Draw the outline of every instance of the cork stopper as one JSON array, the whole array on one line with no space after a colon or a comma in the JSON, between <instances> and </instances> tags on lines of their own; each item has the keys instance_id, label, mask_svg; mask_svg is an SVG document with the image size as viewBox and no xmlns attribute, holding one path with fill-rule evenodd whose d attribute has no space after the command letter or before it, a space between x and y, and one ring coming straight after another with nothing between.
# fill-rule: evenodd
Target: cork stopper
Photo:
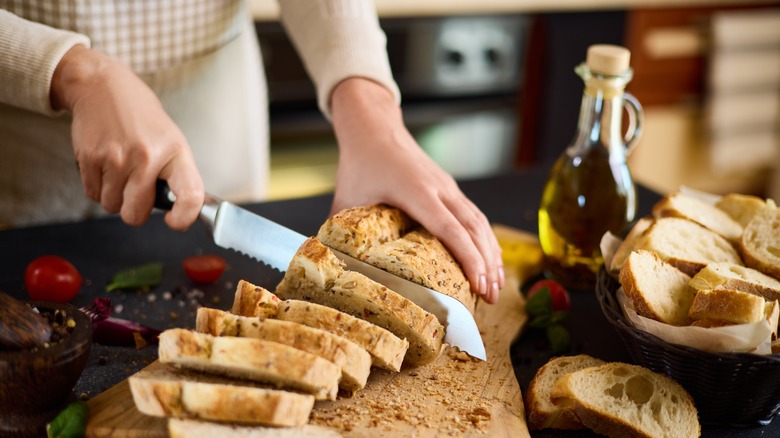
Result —
<instances>
[{"instance_id":1,"label":"cork stopper","mask_svg":"<svg viewBox=\"0 0 780 438\"><path fill-rule=\"evenodd\" d=\"M629 50L621 46L602 44L589 46L587 53L586 63L593 73L609 75L619 75L624 73L629 70L630 54Z\"/></svg>"}]
</instances>

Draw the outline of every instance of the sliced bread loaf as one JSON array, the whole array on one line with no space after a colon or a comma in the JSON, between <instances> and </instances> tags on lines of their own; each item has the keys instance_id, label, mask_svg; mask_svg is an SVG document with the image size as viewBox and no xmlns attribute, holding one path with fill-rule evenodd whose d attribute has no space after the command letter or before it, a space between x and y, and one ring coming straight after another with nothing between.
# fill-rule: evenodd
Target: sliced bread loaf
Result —
<instances>
[{"instance_id":1,"label":"sliced bread loaf","mask_svg":"<svg viewBox=\"0 0 780 438\"><path fill-rule=\"evenodd\" d=\"M532 430L547 428L573 430L585 427L572 412L563 410L554 405L550 397L550 393L554 385L561 376L588 367L604 364L602 360L582 354L574 356L563 356L552 358L538 370L526 391L525 400L525 406L527 410L528 427Z\"/></svg>"},{"instance_id":2,"label":"sliced bread loaf","mask_svg":"<svg viewBox=\"0 0 780 438\"><path fill-rule=\"evenodd\" d=\"M286 300L281 302L276 318L280 320L290 321L327 331L346 338L367 350L371 356L373 365L391 371L399 371L410 343L385 329L369 322L332 308L311 302L296 300Z\"/></svg>"},{"instance_id":3,"label":"sliced bread loaf","mask_svg":"<svg viewBox=\"0 0 780 438\"><path fill-rule=\"evenodd\" d=\"M747 292L764 297L769 300L775 300L780 299L780 281L757 270L743 266L725 262L711 263L701 270L691 279L690 284L696 290L719 289L730 289Z\"/></svg>"},{"instance_id":4,"label":"sliced bread loaf","mask_svg":"<svg viewBox=\"0 0 780 438\"><path fill-rule=\"evenodd\" d=\"M670 264L665 262L655 253L643 250L637 250L630 254L619 274L619 280L623 288L624 293L639 315L672 325L681 326L691 324L688 311L693 300L694 291L689 285L690 277Z\"/></svg>"},{"instance_id":5,"label":"sliced bread loaf","mask_svg":"<svg viewBox=\"0 0 780 438\"><path fill-rule=\"evenodd\" d=\"M441 351L444 329L436 317L404 297L356 272L344 271L342 262L326 247L315 238L309 238L301 247L294 257L276 290L276 294L285 299L298 299L318 303L341 311L370 322L386 329L409 342L409 348L403 360L411 365L419 365L431 362L438 357Z\"/></svg>"},{"instance_id":6,"label":"sliced bread loaf","mask_svg":"<svg viewBox=\"0 0 780 438\"><path fill-rule=\"evenodd\" d=\"M745 264L775 278L780 280L780 231L780 209L772 206L766 206L759 211L748 224L744 232L739 246L741 255L745 259Z\"/></svg>"},{"instance_id":7,"label":"sliced bread loaf","mask_svg":"<svg viewBox=\"0 0 780 438\"><path fill-rule=\"evenodd\" d=\"M285 344L306 352L314 354L338 365L342 372L340 387L345 390L354 392L365 387L371 366L371 358L366 350L343 337L298 323L257 317L245 317L215 309L202 307L197 310L196 331L216 336L235 336L259 339Z\"/></svg>"},{"instance_id":8,"label":"sliced bread loaf","mask_svg":"<svg viewBox=\"0 0 780 438\"><path fill-rule=\"evenodd\" d=\"M702 226L715 232L729 241L734 243L738 242L742 234L743 227L724 211L709 203L692 196L688 196L678 192L668 195L655 204L652 210L652 214L657 218L668 217L674 217L686 219L697 223Z\"/></svg>"},{"instance_id":9,"label":"sliced bread loaf","mask_svg":"<svg viewBox=\"0 0 780 438\"><path fill-rule=\"evenodd\" d=\"M177 369L172 366L164 366L153 369L143 370L131 376L128 380L134 402L139 411L147 415L163 417L190 418L219 421L248 423L278 426L299 426L307 423L314 403L313 395L288 392L202 373L198 373Z\"/></svg>"},{"instance_id":10,"label":"sliced bread loaf","mask_svg":"<svg viewBox=\"0 0 780 438\"><path fill-rule=\"evenodd\" d=\"M705 319L723 321L736 324L754 323L765 319L765 301L763 297L740 291L725 289L713 289L711 290L700 290L696 293L689 310L689 316L695 320Z\"/></svg>"},{"instance_id":11,"label":"sliced bread loaf","mask_svg":"<svg viewBox=\"0 0 780 438\"><path fill-rule=\"evenodd\" d=\"M744 228L755 215L757 213L766 206L766 201L756 196L743 194L732 193L723 196L716 202L715 206L728 214L733 219L737 222Z\"/></svg>"},{"instance_id":12,"label":"sliced bread loaf","mask_svg":"<svg viewBox=\"0 0 780 438\"><path fill-rule=\"evenodd\" d=\"M690 276L694 275L708 264L712 262L727 262L737 264L743 264L737 250L728 241L718 234L691 221L678 218L669 217L656 220L645 233L640 248L655 252L664 260L673 265Z\"/></svg>"},{"instance_id":13,"label":"sliced bread loaf","mask_svg":"<svg viewBox=\"0 0 780 438\"><path fill-rule=\"evenodd\" d=\"M364 254L364 258L367 263L424 286L455 298L464 304L473 315L476 304L476 295L472 294L469 283L465 277L461 268L447 248L425 229L417 229L406 234L399 238L380 245L371 246Z\"/></svg>"},{"instance_id":14,"label":"sliced bread loaf","mask_svg":"<svg viewBox=\"0 0 780 438\"><path fill-rule=\"evenodd\" d=\"M340 438L341 434L330 428L312 425L283 428L238 425L234 424L222 424L205 421L171 418L167 425L168 433L170 438Z\"/></svg>"},{"instance_id":15,"label":"sliced bread loaf","mask_svg":"<svg viewBox=\"0 0 780 438\"><path fill-rule=\"evenodd\" d=\"M276 314L278 305L281 300L274 294L264 288L250 283L244 280L240 280L237 287L231 312L237 315L268 318L272 317Z\"/></svg>"},{"instance_id":16,"label":"sliced bread loaf","mask_svg":"<svg viewBox=\"0 0 780 438\"><path fill-rule=\"evenodd\" d=\"M678 383L664 375L636 365L615 362L587 368L564 375L555 384L551 393L552 401L562 409L570 411L589 429L609 437L622 438L629 437L678 438L699 437L701 432L697 410L690 395Z\"/></svg>"},{"instance_id":17,"label":"sliced bread loaf","mask_svg":"<svg viewBox=\"0 0 780 438\"><path fill-rule=\"evenodd\" d=\"M398 209L379 204L380 205L363 206L346 209L329 218L320 228L317 235L318 240L327 246L331 247L351 256L362 260L365 252L370 248L399 238L415 223L404 213Z\"/></svg>"},{"instance_id":18,"label":"sliced bread loaf","mask_svg":"<svg viewBox=\"0 0 780 438\"><path fill-rule=\"evenodd\" d=\"M184 329L168 329L159 335L159 360L182 368L272 384L280 388L289 388L312 394L319 400L336 398L341 371L340 367L331 362L320 357L283 344L258 339L231 337L217 337Z\"/></svg>"}]
</instances>

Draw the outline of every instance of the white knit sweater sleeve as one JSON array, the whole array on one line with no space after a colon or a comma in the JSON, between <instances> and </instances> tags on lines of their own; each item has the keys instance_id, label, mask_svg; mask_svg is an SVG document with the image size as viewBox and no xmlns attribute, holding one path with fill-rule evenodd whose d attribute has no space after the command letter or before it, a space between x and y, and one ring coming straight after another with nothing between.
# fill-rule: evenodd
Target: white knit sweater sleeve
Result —
<instances>
[{"instance_id":1,"label":"white knit sweater sleeve","mask_svg":"<svg viewBox=\"0 0 780 438\"><path fill-rule=\"evenodd\" d=\"M325 116L330 118L330 102L333 89L343 80L350 77L363 77L374 81L386 87L395 97L396 101L400 104L400 92L393 78L386 50L386 36L380 27L374 3L370 0L279 0L281 15L281 21L303 61L309 75L315 83L319 107Z\"/></svg>"},{"instance_id":2,"label":"white knit sweater sleeve","mask_svg":"<svg viewBox=\"0 0 780 438\"><path fill-rule=\"evenodd\" d=\"M0 9L0 102L42 114L51 115L58 114L51 106L50 95L50 87L53 74L62 57L72 47L79 44L90 47L90 38L80 34L53 28L23 19L5 10Z\"/></svg>"}]
</instances>

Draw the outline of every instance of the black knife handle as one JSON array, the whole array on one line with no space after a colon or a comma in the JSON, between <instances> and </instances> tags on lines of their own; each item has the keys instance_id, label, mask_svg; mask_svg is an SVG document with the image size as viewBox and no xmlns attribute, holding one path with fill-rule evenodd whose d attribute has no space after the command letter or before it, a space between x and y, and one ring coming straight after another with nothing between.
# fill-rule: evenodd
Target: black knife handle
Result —
<instances>
[{"instance_id":1,"label":"black knife handle","mask_svg":"<svg viewBox=\"0 0 780 438\"><path fill-rule=\"evenodd\" d=\"M156 182L154 206L156 208L164 210L171 210L175 201L175 195L171 191L169 186L166 180L161 179L157 179Z\"/></svg>"}]
</instances>

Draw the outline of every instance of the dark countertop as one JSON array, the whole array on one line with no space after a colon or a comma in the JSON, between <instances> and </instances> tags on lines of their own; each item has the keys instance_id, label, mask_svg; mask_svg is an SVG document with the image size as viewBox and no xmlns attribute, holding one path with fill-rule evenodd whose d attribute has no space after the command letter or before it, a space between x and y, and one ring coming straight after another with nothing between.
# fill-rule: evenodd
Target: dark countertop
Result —
<instances>
[{"instance_id":1,"label":"dark countertop","mask_svg":"<svg viewBox=\"0 0 780 438\"><path fill-rule=\"evenodd\" d=\"M229 309L237 281L243 279L272 290L281 278L281 273L238 254L215 246L203 225L198 223L185 233L170 230L165 226L160 214L155 213L147 224L136 228L125 225L117 217L0 231L0 290L24 300L24 271L29 262L40 255L55 254L70 260L80 271L86 283L72 304L86 306L96 297L109 297L123 310L115 316L136 321L159 329L194 326L196 309L200 305ZM504 224L536 233L537 208L548 169L533 169L496 177L460 182L461 188L479 206L492 222ZM618 336L603 316L594 294L583 292L572 293L572 311L565 323L572 336L572 354L586 353L605 360L631 361ZM86 370L74 389L75 397L92 398L156 359L156 346L148 346L144 348L103 346L94 344ZM249 209L306 235L314 235L330 209L331 195L247 205ZM538 333L527 329L514 343L511 351L517 377L523 392L536 371L550 356ZM163 283L147 293L104 292L106 285L117 271L151 262L163 262ZM181 263L185 257L201 253L222 255L228 262L228 269L215 284L204 286L193 284L184 274ZM770 426L743 429L703 427L702 437L743 437L780 436L780 421L775 420ZM646 214L659 196L640 187L639 196L639 215ZM562 437L587 436L585 432L542 431L533 433L535 437Z\"/></svg>"}]
</instances>

